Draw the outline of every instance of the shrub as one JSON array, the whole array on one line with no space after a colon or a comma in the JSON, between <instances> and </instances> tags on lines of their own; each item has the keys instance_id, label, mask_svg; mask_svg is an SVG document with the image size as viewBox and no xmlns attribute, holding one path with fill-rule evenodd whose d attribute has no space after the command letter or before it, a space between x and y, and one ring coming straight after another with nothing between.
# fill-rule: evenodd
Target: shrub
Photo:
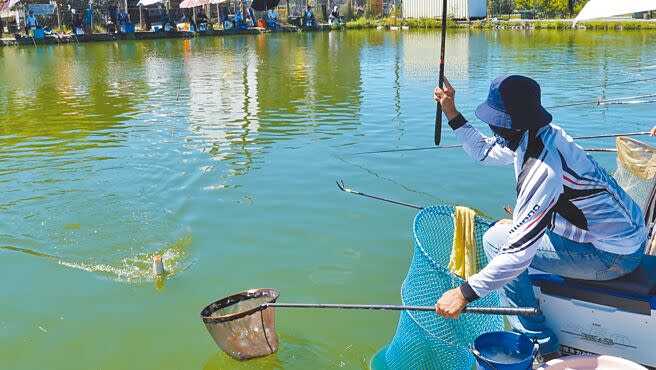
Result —
<instances>
[{"instance_id":1,"label":"shrub","mask_svg":"<svg viewBox=\"0 0 656 370\"><path fill-rule=\"evenodd\" d=\"M364 17L362 17L356 20L347 22L346 24L346 28L349 29L359 29L374 28L378 26L378 24L373 20L368 19Z\"/></svg>"}]
</instances>

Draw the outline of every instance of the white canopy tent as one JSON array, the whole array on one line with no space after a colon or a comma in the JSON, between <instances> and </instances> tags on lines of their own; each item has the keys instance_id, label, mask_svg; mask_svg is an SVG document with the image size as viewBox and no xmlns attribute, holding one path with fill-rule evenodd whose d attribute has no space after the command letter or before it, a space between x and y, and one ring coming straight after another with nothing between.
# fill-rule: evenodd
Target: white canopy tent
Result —
<instances>
[{"instance_id":1,"label":"white canopy tent","mask_svg":"<svg viewBox=\"0 0 656 370\"><path fill-rule=\"evenodd\" d=\"M20 0L0 0L0 10L11 10L12 7L17 4Z\"/></svg>"},{"instance_id":2,"label":"white canopy tent","mask_svg":"<svg viewBox=\"0 0 656 370\"><path fill-rule=\"evenodd\" d=\"M645 11L656 10L656 0L590 0L584 7L574 20L574 23L581 21L608 17Z\"/></svg>"},{"instance_id":3,"label":"white canopy tent","mask_svg":"<svg viewBox=\"0 0 656 370\"><path fill-rule=\"evenodd\" d=\"M140 0L138 4L136 5L147 6L161 2L163 2L163 0Z\"/></svg>"},{"instance_id":4,"label":"white canopy tent","mask_svg":"<svg viewBox=\"0 0 656 370\"><path fill-rule=\"evenodd\" d=\"M205 5L209 3L209 0L183 0L179 5L180 8L192 8Z\"/></svg>"}]
</instances>

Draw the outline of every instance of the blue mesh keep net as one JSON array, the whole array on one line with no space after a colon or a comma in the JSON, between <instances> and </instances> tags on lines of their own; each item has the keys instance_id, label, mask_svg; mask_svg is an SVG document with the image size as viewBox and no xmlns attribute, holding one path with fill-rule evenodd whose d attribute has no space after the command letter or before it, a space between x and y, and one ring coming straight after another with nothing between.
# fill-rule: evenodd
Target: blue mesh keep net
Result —
<instances>
[{"instance_id":1,"label":"blue mesh keep net","mask_svg":"<svg viewBox=\"0 0 656 370\"><path fill-rule=\"evenodd\" d=\"M458 319L449 319L441 317L433 312L402 311L395 336L384 353L385 365L391 369L416 369L467 370L471 369L475 360L469 349L475 338L485 332L503 330L503 317L495 315L462 314ZM452 274L447 267L449 263L453 240L455 206L432 206L421 211L414 220L415 247L411 265L407 276L402 285L401 293L403 305L432 306L444 292L461 284L464 280ZM478 248L477 265L479 270L487 264L487 258L483 250L482 237L489 227L485 220L477 216L475 223L475 235ZM474 302L476 306L499 306L498 294L494 293Z\"/></svg>"}]
</instances>

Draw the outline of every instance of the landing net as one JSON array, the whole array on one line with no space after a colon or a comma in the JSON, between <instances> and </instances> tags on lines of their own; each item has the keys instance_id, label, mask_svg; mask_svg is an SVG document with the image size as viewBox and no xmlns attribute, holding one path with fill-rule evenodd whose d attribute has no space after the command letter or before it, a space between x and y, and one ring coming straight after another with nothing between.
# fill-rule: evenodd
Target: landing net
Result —
<instances>
[{"instance_id":1,"label":"landing net","mask_svg":"<svg viewBox=\"0 0 656 370\"><path fill-rule=\"evenodd\" d=\"M651 240L647 245L646 254L656 254L656 230L654 229L655 207L654 202L656 198L656 148L634 139L622 137L617 137L616 142L618 151L617 158L617 170L613 176L621 187L638 203L645 214L647 224L651 231Z\"/></svg>"},{"instance_id":2,"label":"landing net","mask_svg":"<svg viewBox=\"0 0 656 370\"><path fill-rule=\"evenodd\" d=\"M652 183L652 179L656 173L656 148L653 147L634 139L623 137L616 138L617 151L617 170L614 176L618 183L640 206L644 211L647 206L647 202Z\"/></svg>"},{"instance_id":3,"label":"landing net","mask_svg":"<svg viewBox=\"0 0 656 370\"><path fill-rule=\"evenodd\" d=\"M402 311L395 336L385 352L385 364L392 369L419 369L468 370L472 368L474 358L469 349L475 338L485 332L503 330L503 316L464 314L457 319L442 318L433 312L412 312ZM461 284L464 280L452 274L447 268L453 243L455 206L432 206L421 211L416 217L414 223L415 247L410 269L401 289L402 301L404 305L415 305L432 306L444 292ZM482 237L489 226L485 220L477 216L475 222L475 236L478 248L476 265L479 270L488 263L483 248ZM476 301L476 306L499 306L499 299L497 293L493 293Z\"/></svg>"}]
</instances>

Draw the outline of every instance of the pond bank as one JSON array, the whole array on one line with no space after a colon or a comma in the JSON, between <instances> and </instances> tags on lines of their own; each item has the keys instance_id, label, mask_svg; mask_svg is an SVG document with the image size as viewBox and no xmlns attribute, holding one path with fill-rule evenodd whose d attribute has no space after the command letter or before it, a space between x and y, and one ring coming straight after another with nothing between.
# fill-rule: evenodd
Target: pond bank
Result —
<instances>
[{"instance_id":1,"label":"pond bank","mask_svg":"<svg viewBox=\"0 0 656 370\"><path fill-rule=\"evenodd\" d=\"M269 29L259 28L251 28L244 30L209 30L197 32L185 31L159 32L140 32L111 34L107 33L102 33L76 36L71 34L56 36L52 35L38 40L28 36L5 38L0 39L0 46L31 46L50 44L61 44L110 41L129 40L141 40L202 37L215 36L224 36L250 34L257 34L273 32L309 32L330 30L330 27L322 25L315 30L299 30L286 27L280 30L273 31Z\"/></svg>"}]
</instances>

